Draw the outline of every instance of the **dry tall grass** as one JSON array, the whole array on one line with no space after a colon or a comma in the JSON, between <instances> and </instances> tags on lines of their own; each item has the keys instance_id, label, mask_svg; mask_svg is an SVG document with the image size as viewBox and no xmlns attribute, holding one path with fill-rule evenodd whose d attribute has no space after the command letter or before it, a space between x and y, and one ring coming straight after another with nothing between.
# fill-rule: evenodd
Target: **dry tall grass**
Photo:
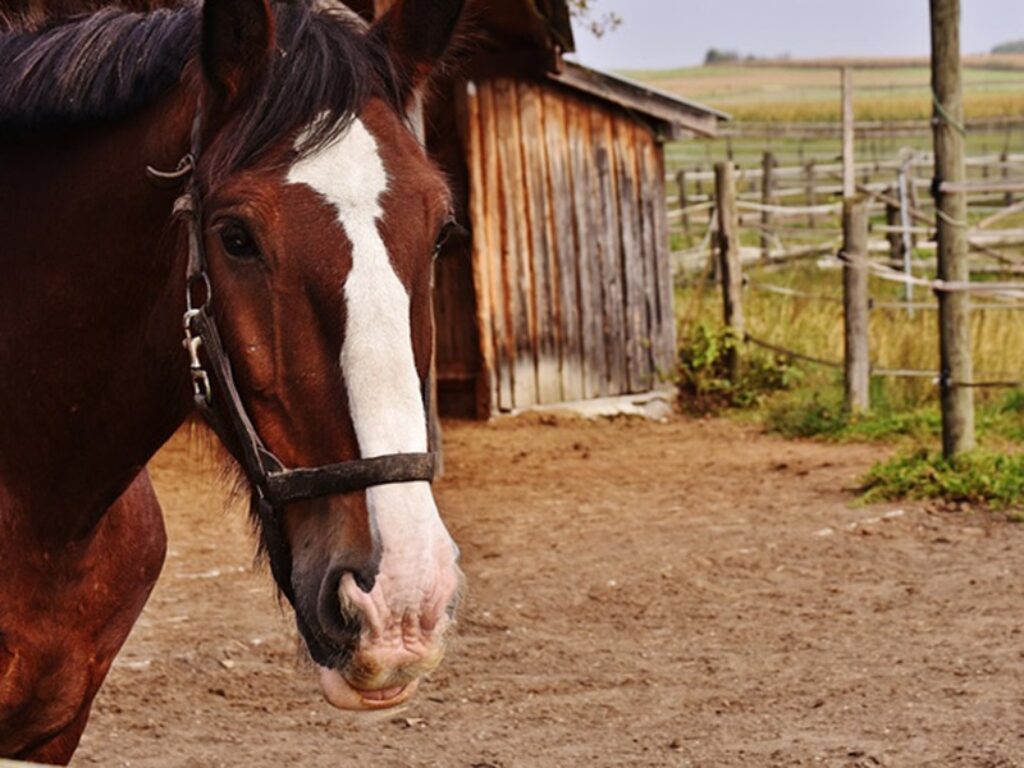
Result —
<instances>
[{"instance_id":1,"label":"dry tall grass","mask_svg":"<svg viewBox=\"0 0 1024 768\"><path fill-rule=\"evenodd\" d=\"M747 331L753 336L773 344L816 357L842 362L843 332L840 270L804 266L783 271L747 270L752 280L773 283L826 297L822 300L781 296L748 289L743 297ZM871 359L876 368L938 371L938 340L937 311L917 310L911 315L901 309L876 309L872 313L870 328ZM971 326L974 349L976 380L1024 380L1024 310L982 309L973 312ZM721 302L718 287L691 286L680 289L677 298L683 339L698 323L721 324ZM934 398L938 390L928 379L893 379L889 389L895 398L910 406ZM871 279L871 295L877 301L899 301L902 289L887 282ZM933 298L919 288L915 300L926 301ZM978 390L982 399L996 393Z\"/></svg>"},{"instance_id":2,"label":"dry tall grass","mask_svg":"<svg viewBox=\"0 0 1024 768\"><path fill-rule=\"evenodd\" d=\"M839 104L836 98L818 98L809 100L733 101L723 99L715 105L728 111L735 120L782 123L837 122L840 118ZM928 95L909 94L897 96L889 95L875 95L855 97L854 108L857 119L863 121L901 121L930 119L932 112L932 101ZM966 119L978 119L1024 115L1024 89L1014 92L1001 91L967 93L963 100Z\"/></svg>"}]
</instances>

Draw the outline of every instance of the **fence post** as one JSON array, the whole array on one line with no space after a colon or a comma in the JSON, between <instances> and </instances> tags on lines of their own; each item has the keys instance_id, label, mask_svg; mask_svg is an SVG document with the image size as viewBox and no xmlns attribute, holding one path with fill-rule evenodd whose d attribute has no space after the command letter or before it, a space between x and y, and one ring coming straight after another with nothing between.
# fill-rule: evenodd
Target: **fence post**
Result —
<instances>
[{"instance_id":1,"label":"fence post","mask_svg":"<svg viewBox=\"0 0 1024 768\"><path fill-rule=\"evenodd\" d=\"M686 183L686 173L685 169L681 169L676 173L676 178L678 193L678 200L681 211L681 224L683 232L689 243L690 240L690 217L687 211L688 203Z\"/></svg>"},{"instance_id":2,"label":"fence post","mask_svg":"<svg viewBox=\"0 0 1024 768\"><path fill-rule=\"evenodd\" d=\"M912 162L908 162L905 169L906 179L906 197L908 205L908 210L907 215L910 220L912 225L914 213L920 211L915 172L916 164ZM919 237L911 225L910 239L910 251L912 252L918 247Z\"/></svg>"},{"instance_id":3,"label":"fence post","mask_svg":"<svg viewBox=\"0 0 1024 768\"><path fill-rule=\"evenodd\" d=\"M1003 151L1000 156L1000 160L1002 167L1002 171L1001 175L1004 182L1008 183L1010 175L1009 168L1009 155L1007 151ZM1014 195L1012 191L1007 191L1005 194L1004 205L1007 207L1014 205Z\"/></svg>"},{"instance_id":4,"label":"fence post","mask_svg":"<svg viewBox=\"0 0 1024 768\"><path fill-rule=\"evenodd\" d=\"M901 226L901 209L891 201L898 198L899 194L898 188L894 186L888 186L885 191L886 198L885 209L886 226L890 228L886 236L890 247L890 266L894 269L903 269L903 250L902 246L903 238L901 232L896 229Z\"/></svg>"},{"instance_id":5,"label":"fence post","mask_svg":"<svg viewBox=\"0 0 1024 768\"><path fill-rule=\"evenodd\" d=\"M869 409L870 369L868 339L869 319L868 272L868 202L864 197L846 198L843 204L843 241L844 261L843 274L845 403L851 413L863 413Z\"/></svg>"},{"instance_id":6,"label":"fence post","mask_svg":"<svg viewBox=\"0 0 1024 768\"><path fill-rule=\"evenodd\" d=\"M914 289L910 279L913 275L912 268L912 259L916 245L912 231L912 223L911 212L914 208L912 193L913 187L912 165L908 159L898 172L899 199L900 203L899 207L903 262L902 267L908 280L904 284L904 300L909 304L914 300ZM913 309L908 307L907 312L909 317L913 317Z\"/></svg>"},{"instance_id":7,"label":"fence post","mask_svg":"<svg viewBox=\"0 0 1024 768\"><path fill-rule=\"evenodd\" d=\"M812 159L805 164L806 180L805 192L807 205L813 207L817 205L817 197L815 184L816 166L816 161ZM815 229L817 219L813 212L808 215L808 228Z\"/></svg>"},{"instance_id":8,"label":"fence post","mask_svg":"<svg viewBox=\"0 0 1024 768\"><path fill-rule=\"evenodd\" d=\"M932 85L935 103L932 122L935 159L935 184L939 279L964 283L970 280L966 223L967 217L966 194L962 191L943 191L942 184L959 184L965 180L964 151L965 136L963 115L959 27L960 19L960 0L930 0L932 54L931 59ZM974 448L975 437L973 389L966 385L973 381L969 296L966 292L939 292L940 360L940 384L943 424L943 452L948 459Z\"/></svg>"},{"instance_id":9,"label":"fence post","mask_svg":"<svg viewBox=\"0 0 1024 768\"><path fill-rule=\"evenodd\" d=\"M724 319L726 326L732 330L738 343L744 338L744 320L742 304L742 277L740 251L738 213L736 203L735 172L733 164L727 161L715 164L715 189L718 224L718 260L723 296ZM734 348L730 351L727 361L731 379L736 381L739 370L739 360L738 349Z\"/></svg>"},{"instance_id":10,"label":"fence post","mask_svg":"<svg viewBox=\"0 0 1024 768\"><path fill-rule=\"evenodd\" d=\"M843 198L855 196L856 188L855 175L854 122L852 69L847 66L841 68L841 104L842 128Z\"/></svg>"},{"instance_id":11,"label":"fence post","mask_svg":"<svg viewBox=\"0 0 1024 768\"><path fill-rule=\"evenodd\" d=\"M762 180L761 199L764 206L771 206L774 202L774 176L775 158L771 152L764 152L762 163ZM770 228L772 221L772 216L766 209L761 216L762 231L760 236L761 258L766 261L770 258L771 240Z\"/></svg>"}]
</instances>

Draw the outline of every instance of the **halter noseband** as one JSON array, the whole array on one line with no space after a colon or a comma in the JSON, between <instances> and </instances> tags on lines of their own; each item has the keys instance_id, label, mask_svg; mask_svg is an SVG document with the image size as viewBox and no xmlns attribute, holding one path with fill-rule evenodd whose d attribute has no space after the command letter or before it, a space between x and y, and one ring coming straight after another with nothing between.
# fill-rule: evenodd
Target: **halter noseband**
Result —
<instances>
[{"instance_id":1,"label":"halter noseband","mask_svg":"<svg viewBox=\"0 0 1024 768\"><path fill-rule=\"evenodd\" d=\"M309 468L288 469L262 442L242 402L233 378L231 366L210 307L212 296L202 230L202 203L196 169L201 145L202 109L199 105L192 126L190 152L181 161L175 171L163 172L147 167L149 178L159 184L176 184L187 179L186 191L174 202L174 216L187 222L189 251L186 281L186 310L183 316L184 346L188 354L196 408L225 445L236 445L241 454L239 460L252 490L251 502L261 521L272 572L280 588L293 605L295 601L290 581L291 555L280 511L285 504L363 490L384 484L434 481L436 464L434 452L394 454ZM219 411L214 402L215 391L224 400L224 411ZM200 357L200 349L205 350L206 365ZM197 300L197 291L202 288L202 300Z\"/></svg>"}]
</instances>

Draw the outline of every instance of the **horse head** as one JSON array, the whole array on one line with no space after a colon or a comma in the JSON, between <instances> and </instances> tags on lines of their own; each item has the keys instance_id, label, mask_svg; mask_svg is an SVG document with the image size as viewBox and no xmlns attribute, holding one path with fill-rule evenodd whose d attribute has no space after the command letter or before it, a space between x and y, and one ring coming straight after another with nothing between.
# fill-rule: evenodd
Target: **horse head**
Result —
<instances>
[{"instance_id":1,"label":"horse head","mask_svg":"<svg viewBox=\"0 0 1024 768\"><path fill-rule=\"evenodd\" d=\"M207 0L202 11L198 74L200 111L193 132L192 196L203 212L194 223L208 297L243 413L277 467L325 467L383 457L426 454L429 448L425 401L433 341L431 298L433 258L452 218L446 183L410 128L407 112L446 48L462 9L462 0L399 0L382 19L367 28L344 13L273 5L264 0ZM373 709L397 705L411 696L421 678L439 664L459 589L458 550L440 518L429 481L403 477L354 491L289 497L257 514L277 585L294 605L298 627L318 668L327 701L343 709ZM228 429L224 443L244 467L253 460L245 439ZM234 407L214 381L213 410L221 413Z\"/></svg>"}]
</instances>

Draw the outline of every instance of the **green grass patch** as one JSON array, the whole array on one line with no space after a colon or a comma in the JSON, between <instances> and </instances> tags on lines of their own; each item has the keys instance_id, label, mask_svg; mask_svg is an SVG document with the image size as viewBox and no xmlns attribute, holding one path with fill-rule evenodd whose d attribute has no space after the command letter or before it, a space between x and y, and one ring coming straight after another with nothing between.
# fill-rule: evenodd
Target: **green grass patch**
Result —
<instances>
[{"instance_id":1,"label":"green grass patch","mask_svg":"<svg viewBox=\"0 0 1024 768\"><path fill-rule=\"evenodd\" d=\"M901 396L892 397L892 386L881 379L873 379L871 397L874 409L865 414L852 414L844 408L841 381L834 379L829 381L817 381L778 396L766 403L761 418L766 429L789 438L811 438L837 442L911 442L915 444L934 443L941 434L941 415L937 402L909 405ZM977 433L980 439L991 445L1024 445L1024 391L1014 390L1002 399L978 402L976 410Z\"/></svg>"},{"instance_id":2,"label":"green grass patch","mask_svg":"<svg viewBox=\"0 0 1024 768\"><path fill-rule=\"evenodd\" d=\"M941 433L941 420L937 407L925 406L902 410L886 406L878 407L866 414L852 414L843 406L841 386L835 385L826 389L802 390L789 397L784 397L770 404L763 415L766 429L791 438L818 438L831 441L886 442L900 439L925 440Z\"/></svg>"},{"instance_id":3,"label":"green grass patch","mask_svg":"<svg viewBox=\"0 0 1024 768\"><path fill-rule=\"evenodd\" d=\"M1024 510L1024 454L1007 454L980 449L952 460L944 459L940 453L924 449L917 449L875 465L864 478L863 501L867 503L908 498L915 499L940 499L952 503L967 503L1010 512L1019 521Z\"/></svg>"}]
</instances>

